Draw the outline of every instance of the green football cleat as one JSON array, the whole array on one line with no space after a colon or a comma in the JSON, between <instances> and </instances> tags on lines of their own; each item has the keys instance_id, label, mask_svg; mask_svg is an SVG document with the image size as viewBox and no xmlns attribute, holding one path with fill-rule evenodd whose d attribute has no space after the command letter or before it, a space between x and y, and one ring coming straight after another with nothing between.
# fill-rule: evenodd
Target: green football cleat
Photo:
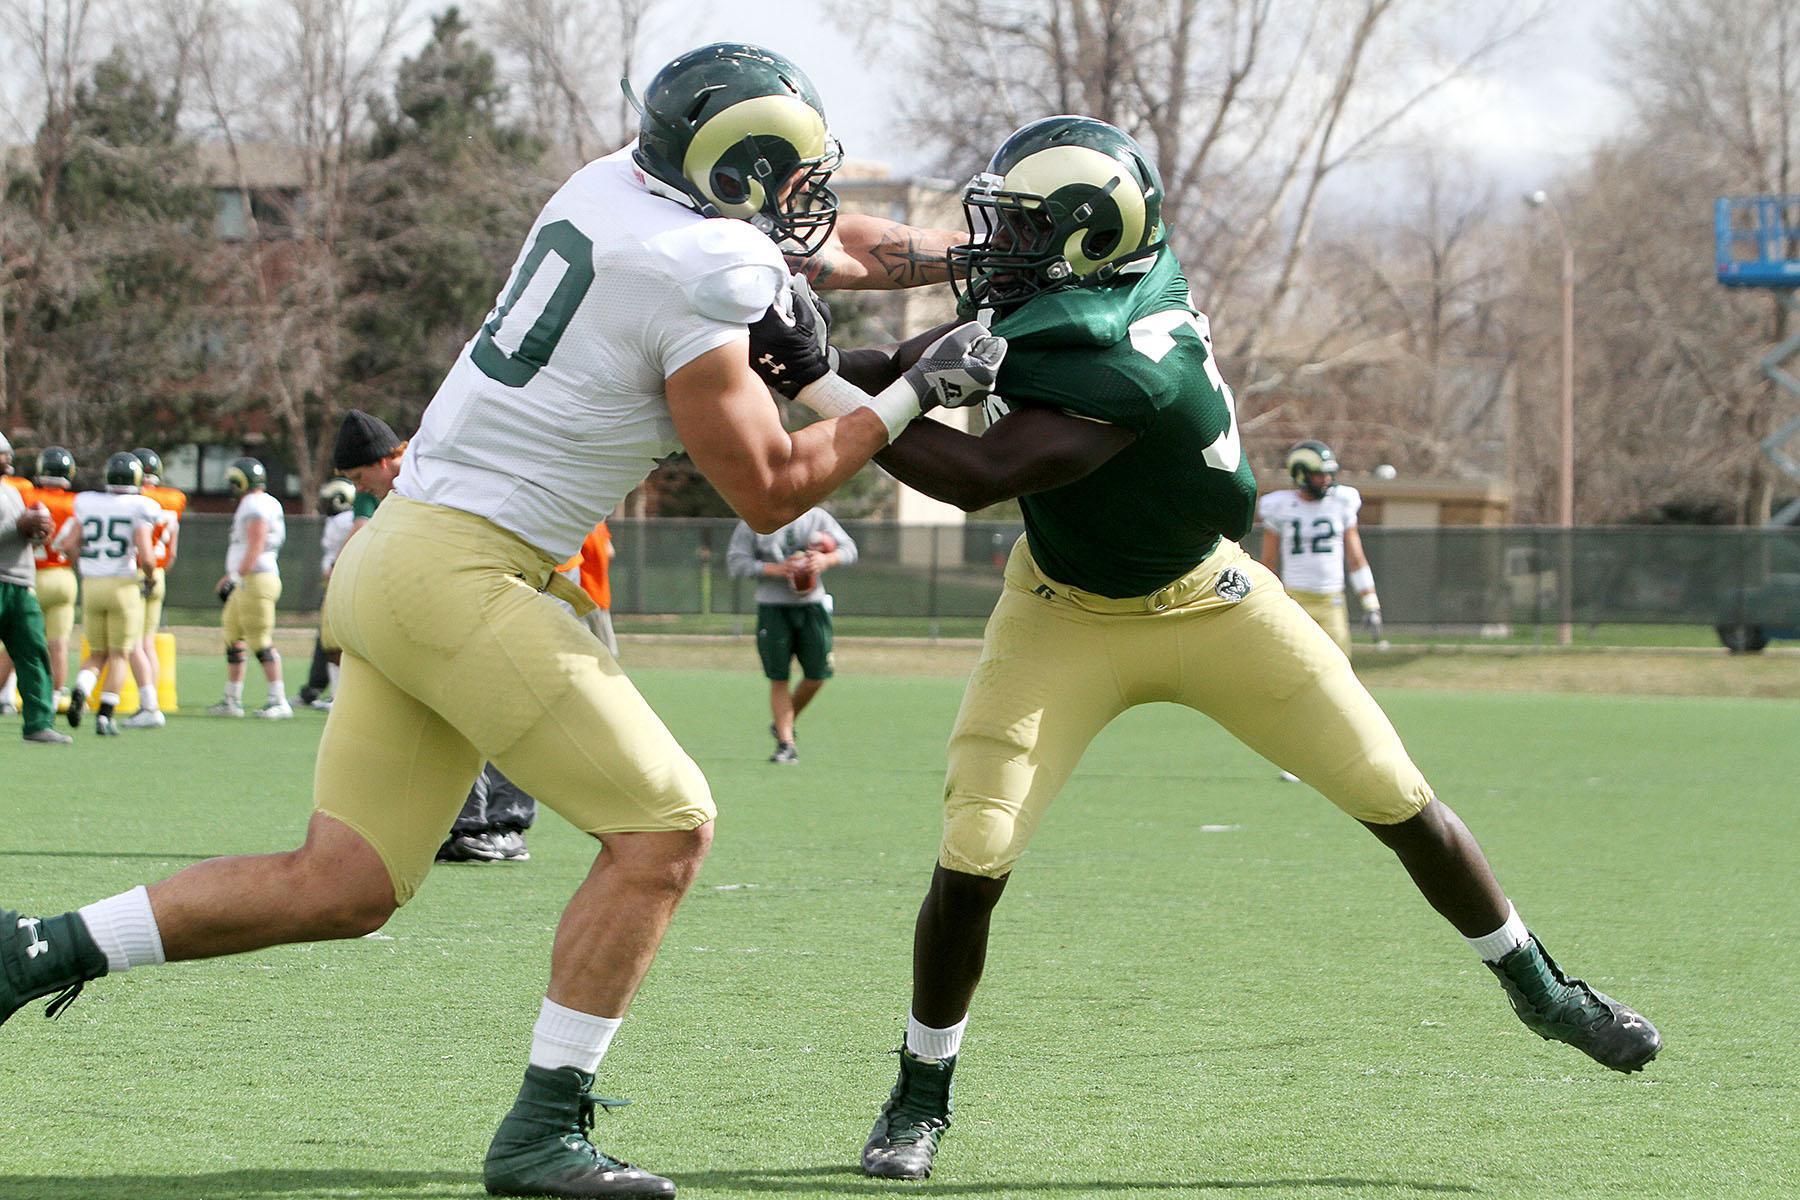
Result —
<instances>
[{"instance_id":1,"label":"green football cleat","mask_svg":"<svg viewBox=\"0 0 1800 1200\"><path fill-rule=\"evenodd\" d=\"M552 1069L529 1065L518 1097L497 1131L484 1163L484 1184L489 1194L499 1196L601 1197L673 1197L676 1186L671 1180L636 1168L601 1151L590 1140L596 1106L610 1109L630 1102L599 1098L591 1093L594 1076L571 1067Z\"/></svg>"},{"instance_id":2,"label":"green football cleat","mask_svg":"<svg viewBox=\"0 0 1800 1200\"><path fill-rule=\"evenodd\" d=\"M0 1024L4 1022L26 1004L44 996L59 993L46 1009L46 1016L55 1017L78 996L86 982L108 973L107 959L95 944L79 915L71 912L52 918L31 918L13 910L0 908Z\"/></svg>"},{"instance_id":3,"label":"green football cleat","mask_svg":"<svg viewBox=\"0 0 1800 1200\"><path fill-rule=\"evenodd\" d=\"M1661 1037L1653 1025L1631 1008L1617 1002L1579 979L1566 977L1535 936L1497 962L1485 964L1495 973L1522 1023L1545 1040L1564 1041L1609 1068L1626 1073L1638 1071L1655 1058L1661 1047Z\"/></svg>"},{"instance_id":4,"label":"green football cleat","mask_svg":"<svg viewBox=\"0 0 1800 1200\"><path fill-rule=\"evenodd\" d=\"M900 1066L898 1078L874 1125L862 1153L861 1164L865 1174L876 1177L920 1181L930 1177L937 1148L952 1119L952 1078L957 1057L936 1060L918 1059L903 1047L899 1052Z\"/></svg>"}]
</instances>

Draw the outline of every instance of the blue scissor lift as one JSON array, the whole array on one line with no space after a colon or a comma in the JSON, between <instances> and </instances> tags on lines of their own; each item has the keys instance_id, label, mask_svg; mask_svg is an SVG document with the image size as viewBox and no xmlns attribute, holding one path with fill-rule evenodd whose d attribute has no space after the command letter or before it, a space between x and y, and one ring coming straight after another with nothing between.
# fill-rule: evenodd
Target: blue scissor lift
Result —
<instances>
[{"instance_id":1,"label":"blue scissor lift","mask_svg":"<svg viewBox=\"0 0 1800 1200\"><path fill-rule=\"evenodd\" d=\"M1774 290L1779 302L1795 317L1794 331L1759 360L1763 373L1789 394L1800 398L1800 379L1786 367L1800 352L1800 195L1719 198L1714 206L1717 280L1725 286ZM1800 638L1800 574L1768 571L1761 586L1734 588L1717 629L1726 646L1736 652L1760 650L1771 638ZM1762 452L1788 477L1800 481L1800 420L1800 416L1786 422L1761 442ZM1795 500L1774 517L1772 525L1800 525L1800 500Z\"/></svg>"}]
</instances>

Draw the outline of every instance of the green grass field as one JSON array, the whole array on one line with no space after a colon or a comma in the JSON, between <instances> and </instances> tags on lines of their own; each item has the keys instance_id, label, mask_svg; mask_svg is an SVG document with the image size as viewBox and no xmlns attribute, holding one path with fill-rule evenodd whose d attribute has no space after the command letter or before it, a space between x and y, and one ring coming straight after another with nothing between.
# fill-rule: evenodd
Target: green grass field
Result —
<instances>
[{"instance_id":1,"label":"green grass field","mask_svg":"<svg viewBox=\"0 0 1800 1200\"><path fill-rule=\"evenodd\" d=\"M1522 1029L1487 974L1368 834L1192 714L1165 705L1133 711L1100 738L1013 880L960 1068L957 1121L928 1185L882 1185L854 1173L856 1154L891 1074L906 1001L911 920L934 855L943 743L961 688L950 678L846 677L803 724L799 767L768 766L762 680L744 671L641 670L640 686L709 773L722 811L716 850L602 1071L601 1090L638 1103L601 1121L600 1139L618 1153L678 1179L685 1197L1410 1197L1784 1197L1800 1194L1800 955L1795 946L1800 701L1380 691L1425 772L1482 838L1521 910L1564 964L1645 1011L1665 1032L1665 1054L1642 1075L1619 1077ZM53 1024L36 1004L0 1029L0 1200L475 1197L481 1151L518 1083L558 910L592 858L589 843L546 814L524 866L442 868L378 937L103 978ZM208 856L289 848L306 820L317 713L280 726L180 716L165 730L53 751L18 748L16 717L0 722L0 903L57 912ZM184 699L198 709L216 694L217 668L184 660Z\"/></svg>"}]
</instances>

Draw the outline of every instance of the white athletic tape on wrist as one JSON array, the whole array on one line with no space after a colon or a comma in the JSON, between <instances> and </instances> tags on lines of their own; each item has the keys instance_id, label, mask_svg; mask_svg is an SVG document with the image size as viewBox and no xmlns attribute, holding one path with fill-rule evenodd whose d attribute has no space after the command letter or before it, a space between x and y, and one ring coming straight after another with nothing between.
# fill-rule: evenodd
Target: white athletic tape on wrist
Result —
<instances>
[{"instance_id":1,"label":"white athletic tape on wrist","mask_svg":"<svg viewBox=\"0 0 1800 1200\"><path fill-rule=\"evenodd\" d=\"M866 407L874 411L887 427L890 442L921 412L919 399L910 383L902 378L877 395L872 395L832 372L802 388L796 398L821 416L831 418L843 416L857 408Z\"/></svg>"},{"instance_id":2,"label":"white athletic tape on wrist","mask_svg":"<svg viewBox=\"0 0 1800 1200\"><path fill-rule=\"evenodd\" d=\"M1349 581L1355 591L1360 595L1365 595L1374 592L1375 586L1371 567L1366 564L1352 570L1349 574Z\"/></svg>"}]
</instances>

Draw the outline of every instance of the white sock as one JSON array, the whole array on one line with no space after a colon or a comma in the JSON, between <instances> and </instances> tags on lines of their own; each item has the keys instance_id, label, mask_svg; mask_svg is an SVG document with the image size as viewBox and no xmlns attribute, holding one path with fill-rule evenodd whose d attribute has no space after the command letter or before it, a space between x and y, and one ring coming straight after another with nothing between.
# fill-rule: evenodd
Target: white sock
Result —
<instances>
[{"instance_id":1,"label":"white sock","mask_svg":"<svg viewBox=\"0 0 1800 1200\"><path fill-rule=\"evenodd\" d=\"M268 682L268 692L267 699L272 703L286 704L287 700L281 676L277 674L275 678Z\"/></svg>"},{"instance_id":2,"label":"white sock","mask_svg":"<svg viewBox=\"0 0 1800 1200\"><path fill-rule=\"evenodd\" d=\"M1513 950L1524 944L1531 937L1525 925L1510 902L1507 920L1500 928L1484 936L1465 939L1470 946L1484 961L1497 963Z\"/></svg>"},{"instance_id":3,"label":"white sock","mask_svg":"<svg viewBox=\"0 0 1800 1200\"><path fill-rule=\"evenodd\" d=\"M115 692L101 692L99 699L102 706L108 709L116 708L119 702L119 695Z\"/></svg>"},{"instance_id":4,"label":"white sock","mask_svg":"<svg viewBox=\"0 0 1800 1200\"><path fill-rule=\"evenodd\" d=\"M166 961L162 942L145 886L139 886L126 892L81 908L78 913L98 947L106 955L109 972L118 973L137 966L162 964Z\"/></svg>"},{"instance_id":5,"label":"white sock","mask_svg":"<svg viewBox=\"0 0 1800 1200\"><path fill-rule=\"evenodd\" d=\"M4 681L0 683L0 700L8 699L14 691L16 686L16 672L9 672Z\"/></svg>"},{"instance_id":6,"label":"white sock","mask_svg":"<svg viewBox=\"0 0 1800 1200\"><path fill-rule=\"evenodd\" d=\"M140 710L154 712L159 710L159 699L153 685L149 687L140 687L138 693Z\"/></svg>"},{"instance_id":7,"label":"white sock","mask_svg":"<svg viewBox=\"0 0 1800 1200\"><path fill-rule=\"evenodd\" d=\"M560 1005L545 997L534 1030L529 1062L533 1065L549 1069L573 1067L590 1074L596 1071L623 1019L602 1017L584 1013Z\"/></svg>"},{"instance_id":8,"label":"white sock","mask_svg":"<svg viewBox=\"0 0 1800 1200\"><path fill-rule=\"evenodd\" d=\"M337 692L340 670L340 664L327 662L327 667L330 693L335 700Z\"/></svg>"},{"instance_id":9,"label":"white sock","mask_svg":"<svg viewBox=\"0 0 1800 1200\"><path fill-rule=\"evenodd\" d=\"M241 705L243 690L243 682L241 680L234 682L229 681L225 684L224 697L228 702Z\"/></svg>"},{"instance_id":10,"label":"white sock","mask_svg":"<svg viewBox=\"0 0 1800 1200\"><path fill-rule=\"evenodd\" d=\"M91 669L83 669L78 672L76 687L87 695L91 695L98 681L97 673Z\"/></svg>"},{"instance_id":11,"label":"white sock","mask_svg":"<svg viewBox=\"0 0 1800 1200\"><path fill-rule=\"evenodd\" d=\"M967 1017L951 1027L940 1029L923 1025L909 1011L905 1041L906 1049L917 1058L937 1060L952 1057L958 1053L968 1021Z\"/></svg>"}]
</instances>

